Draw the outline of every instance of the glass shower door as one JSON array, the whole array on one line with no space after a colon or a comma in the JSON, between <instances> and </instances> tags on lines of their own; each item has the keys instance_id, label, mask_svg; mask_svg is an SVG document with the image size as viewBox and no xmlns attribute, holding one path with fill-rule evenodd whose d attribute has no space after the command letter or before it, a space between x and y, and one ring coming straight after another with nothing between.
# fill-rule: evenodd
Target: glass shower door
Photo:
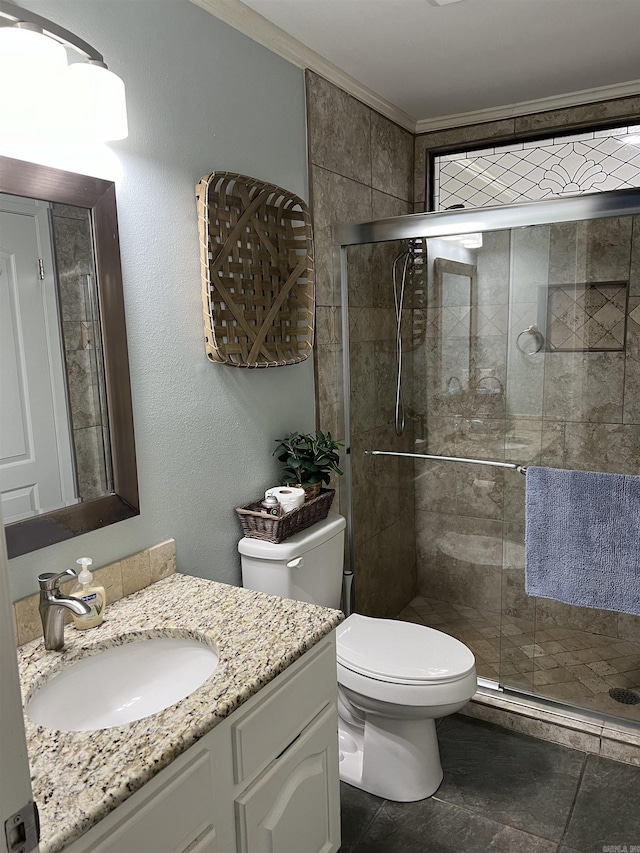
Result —
<instances>
[{"instance_id":1,"label":"glass shower door","mask_svg":"<svg viewBox=\"0 0 640 853\"><path fill-rule=\"evenodd\" d=\"M408 284L402 312L402 371L405 430L396 433L397 358L396 321L392 284L394 260L407 251L408 239L350 245L346 247L347 289L343 326L349 393L346 399L352 480L351 513L357 611L373 616L397 616L442 630L465 642L476 656L478 675L504 688L627 719L640 720L640 706L617 703L611 692L640 688L640 617L527 596L525 580L525 476L504 464L637 474L640 468L640 234L637 215L546 223L421 239L420 267ZM445 459L364 455L371 449L449 458ZM405 216L407 231L415 242L417 219ZM435 220L425 216L425 230Z\"/></svg>"},{"instance_id":2,"label":"glass shower door","mask_svg":"<svg viewBox=\"0 0 640 853\"><path fill-rule=\"evenodd\" d=\"M508 416L514 426L513 441L507 439L506 450L532 463L556 468L617 473L638 474L640 427L638 399L638 297L633 295L636 250L632 216L537 226L512 230L507 395ZM501 682L506 686L522 686L539 695L592 710L640 720L640 707L615 701L609 692L640 686L640 617L525 595L524 580L524 490L521 484L511 482L505 506L505 557L503 587L503 634L512 618L532 626L531 641L521 648L530 659L530 667L519 676L504 651L501 655ZM538 335L526 331L533 326L540 330Z\"/></svg>"}]
</instances>

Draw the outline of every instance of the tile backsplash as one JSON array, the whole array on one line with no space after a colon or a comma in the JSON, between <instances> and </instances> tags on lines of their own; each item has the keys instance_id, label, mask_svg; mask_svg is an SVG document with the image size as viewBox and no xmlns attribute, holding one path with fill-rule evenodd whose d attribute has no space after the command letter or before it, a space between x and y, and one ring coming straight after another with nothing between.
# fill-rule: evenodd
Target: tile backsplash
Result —
<instances>
[{"instance_id":1,"label":"tile backsplash","mask_svg":"<svg viewBox=\"0 0 640 853\"><path fill-rule=\"evenodd\" d=\"M131 594L173 574L176 570L176 555L175 540L170 539L103 567L93 569L94 580L105 588L108 609L109 604ZM16 645L22 645L43 635L38 607L40 594L36 593L13 603ZM68 593L76 581L71 580L60 587Z\"/></svg>"}]
</instances>

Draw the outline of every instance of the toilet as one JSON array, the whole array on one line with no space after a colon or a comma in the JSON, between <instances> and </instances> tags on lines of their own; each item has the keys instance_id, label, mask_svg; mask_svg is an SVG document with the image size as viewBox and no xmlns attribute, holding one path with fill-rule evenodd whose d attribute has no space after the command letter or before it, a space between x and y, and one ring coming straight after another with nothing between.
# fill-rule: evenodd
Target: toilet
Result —
<instances>
[{"instance_id":1,"label":"toilet","mask_svg":"<svg viewBox=\"0 0 640 853\"><path fill-rule=\"evenodd\" d=\"M422 625L352 614L337 629L337 660L340 778L353 786L392 801L407 802L428 798L437 790L443 778L434 720L458 711L470 700L477 688L474 656L463 643L444 633ZM241 557L243 587L337 609L341 597L345 519L331 513L326 519L278 544L245 537L237 545Z\"/></svg>"}]
</instances>

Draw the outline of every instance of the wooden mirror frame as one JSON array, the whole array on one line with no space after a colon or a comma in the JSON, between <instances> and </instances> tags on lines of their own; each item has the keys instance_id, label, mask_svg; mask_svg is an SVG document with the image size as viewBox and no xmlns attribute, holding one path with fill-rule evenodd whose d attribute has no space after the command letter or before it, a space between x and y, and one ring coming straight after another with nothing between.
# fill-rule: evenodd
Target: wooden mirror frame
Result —
<instances>
[{"instance_id":1,"label":"wooden mirror frame","mask_svg":"<svg viewBox=\"0 0 640 853\"><path fill-rule=\"evenodd\" d=\"M0 192L89 209L92 225L100 321L103 350L107 409L113 477L113 494L45 513L5 526L8 556L13 558L140 514L131 395L115 191L113 182L0 156Z\"/></svg>"}]
</instances>

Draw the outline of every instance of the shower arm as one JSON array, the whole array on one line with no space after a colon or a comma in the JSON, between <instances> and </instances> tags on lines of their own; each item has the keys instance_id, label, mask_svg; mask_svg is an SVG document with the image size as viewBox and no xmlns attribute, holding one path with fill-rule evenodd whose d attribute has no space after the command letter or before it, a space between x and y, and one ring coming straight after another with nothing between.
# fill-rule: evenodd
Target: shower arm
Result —
<instances>
[{"instance_id":1,"label":"shower arm","mask_svg":"<svg viewBox=\"0 0 640 853\"><path fill-rule=\"evenodd\" d=\"M527 470L526 466L513 463L446 456L422 454L416 453L373 450L369 451L364 451L364 455L403 457L432 460L457 462L475 464L479 464L513 470L525 475Z\"/></svg>"}]
</instances>

